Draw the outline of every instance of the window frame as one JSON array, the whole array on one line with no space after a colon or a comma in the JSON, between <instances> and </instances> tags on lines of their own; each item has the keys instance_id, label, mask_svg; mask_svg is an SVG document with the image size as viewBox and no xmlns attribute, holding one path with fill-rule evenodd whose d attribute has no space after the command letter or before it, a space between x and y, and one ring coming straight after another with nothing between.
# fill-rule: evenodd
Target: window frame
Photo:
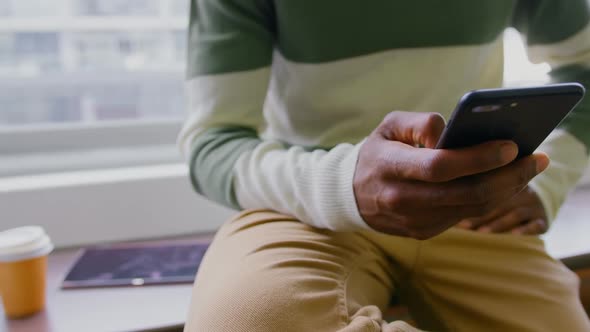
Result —
<instances>
[{"instance_id":1,"label":"window frame","mask_svg":"<svg viewBox=\"0 0 590 332\"><path fill-rule=\"evenodd\" d=\"M0 181L4 177L67 172L95 169L104 169L176 163L184 162L176 143L176 138L182 125L181 119L170 119L168 120L143 120L110 122L85 125L47 125L29 126L25 128L9 128L0 130Z\"/></svg>"},{"instance_id":2,"label":"window frame","mask_svg":"<svg viewBox=\"0 0 590 332\"><path fill-rule=\"evenodd\" d=\"M110 121L99 121L95 123L83 124L29 125L21 127L0 127L0 154L6 154L48 153L77 150L104 149L126 147L136 147L160 145L173 145L182 125L182 119L163 119L161 120L132 120Z\"/></svg>"}]
</instances>

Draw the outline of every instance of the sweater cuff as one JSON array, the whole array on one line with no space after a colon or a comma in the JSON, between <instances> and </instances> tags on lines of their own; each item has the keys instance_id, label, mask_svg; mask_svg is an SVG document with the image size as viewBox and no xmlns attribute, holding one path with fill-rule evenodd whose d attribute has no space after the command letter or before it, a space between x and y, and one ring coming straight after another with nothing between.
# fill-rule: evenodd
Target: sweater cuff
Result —
<instances>
[{"instance_id":1,"label":"sweater cuff","mask_svg":"<svg viewBox=\"0 0 590 332\"><path fill-rule=\"evenodd\" d=\"M335 190L335 199L332 200L332 206L328 208L330 213L329 220L333 220L338 223L338 230L372 230L360 215L354 192L353 181L359 154L360 149L363 143L362 142L354 146L354 147L341 162L338 172Z\"/></svg>"}]
</instances>

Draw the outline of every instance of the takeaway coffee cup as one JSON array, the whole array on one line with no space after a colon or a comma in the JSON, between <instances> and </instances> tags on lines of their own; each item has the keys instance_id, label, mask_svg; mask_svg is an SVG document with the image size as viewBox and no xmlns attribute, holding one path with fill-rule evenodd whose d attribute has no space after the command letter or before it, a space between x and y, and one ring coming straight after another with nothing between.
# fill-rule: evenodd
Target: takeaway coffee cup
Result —
<instances>
[{"instance_id":1,"label":"takeaway coffee cup","mask_svg":"<svg viewBox=\"0 0 590 332\"><path fill-rule=\"evenodd\" d=\"M53 248L50 238L40 226L26 226L0 232L0 291L6 315L10 318L21 318L35 313L43 309L45 305L45 299L47 256Z\"/></svg>"}]
</instances>

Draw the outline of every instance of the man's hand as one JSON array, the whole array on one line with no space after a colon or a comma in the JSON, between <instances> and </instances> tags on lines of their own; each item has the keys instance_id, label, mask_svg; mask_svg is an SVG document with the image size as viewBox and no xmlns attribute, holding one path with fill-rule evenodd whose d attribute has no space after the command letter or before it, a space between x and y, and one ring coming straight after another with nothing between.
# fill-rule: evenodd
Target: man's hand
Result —
<instances>
[{"instance_id":1,"label":"man's hand","mask_svg":"<svg viewBox=\"0 0 590 332\"><path fill-rule=\"evenodd\" d=\"M427 239L440 233L462 220L488 214L525 188L530 180L545 169L550 162L545 154L537 154L514 161L518 153L516 145L510 141L492 141L471 147L453 150L433 149L445 126L443 118L435 113L392 112L386 116L382 123L374 130L361 147L353 182L354 191L360 214L369 226L380 232L419 239Z\"/></svg>"},{"instance_id":2,"label":"man's hand","mask_svg":"<svg viewBox=\"0 0 590 332\"><path fill-rule=\"evenodd\" d=\"M481 232L503 233L510 232L514 234L535 235L541 234L547 231L548 227L547 218L543 205L536 193L528 187L501 206L500 206L484 216L466 219L456 225L461 228L475 230Z\"/></svg>"}]
</instances>

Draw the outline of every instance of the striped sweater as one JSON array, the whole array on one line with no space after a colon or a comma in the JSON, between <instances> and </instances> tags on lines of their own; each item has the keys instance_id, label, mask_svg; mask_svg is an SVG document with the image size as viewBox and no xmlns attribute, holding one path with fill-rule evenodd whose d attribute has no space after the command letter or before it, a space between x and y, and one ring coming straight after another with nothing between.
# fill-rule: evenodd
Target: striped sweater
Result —
<instances>
[{"instance_id":1,"label":"striped sweater","mask_svg":"<svg viewBox=\"0 0 590 332\"><path fill-rule=\"evenodd\" d=\"M390 0L352 1L331 0L193 0L190 14L187 88L189 115L179 137L179 143L189 161L192 183L198 192L213 200L234 208L266 208L292 215L313 226L343 231L368 228L357 209L352 182L359 150L363 140L391 110L437 112L448 118L459 98L468 90L501 87L503 82L503 30L513 26L525 37L529 58L534 62L548 62L552 69L550 75L553 82L577 81L590 84L590 12L587 0L418 0L412 1ZM590 144L590 97L585 100L540 147L552 160L550 167L529 184L541 199L550 219L554 218L568 191L578 180L586 166Z\"/></svg>"}]
</instances>

